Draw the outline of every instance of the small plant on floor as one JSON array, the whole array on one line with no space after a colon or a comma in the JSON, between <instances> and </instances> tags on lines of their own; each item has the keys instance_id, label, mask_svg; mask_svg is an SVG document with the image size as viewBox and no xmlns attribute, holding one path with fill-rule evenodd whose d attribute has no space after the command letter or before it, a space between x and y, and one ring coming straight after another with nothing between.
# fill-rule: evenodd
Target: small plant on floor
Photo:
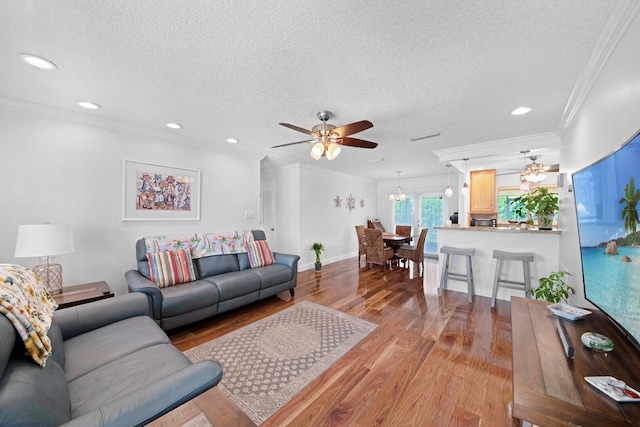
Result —
<instances>
[{"instance_id":1,"label":"small plant on floor","mask_svg":"<svg viewBox=\"0 0 640 427\"><path fill-rule=\"evenodd\" d=\"M316 259L315 264L316 270L320 270L321 264L320 254L325 250L322 243L315 242L311 247L311 248L315 253Z\"/></svg>"},{"instance_id":2,"label":"small plant on floor","mask_svg":"<svg viewBox=\"0 0 640 427\"><path fill-rule=\"evenodd\" d=\"M548 277L541 277L539 280L539 286L536 288L529 291L536 299L543 300L554 303L565 302L570 295L570 294L575 294L573 287L567 285L564 279L565 275L571 276L571 274L565 271L560 271L556 272L552 272Z\"/></svg>"}]
</instances>

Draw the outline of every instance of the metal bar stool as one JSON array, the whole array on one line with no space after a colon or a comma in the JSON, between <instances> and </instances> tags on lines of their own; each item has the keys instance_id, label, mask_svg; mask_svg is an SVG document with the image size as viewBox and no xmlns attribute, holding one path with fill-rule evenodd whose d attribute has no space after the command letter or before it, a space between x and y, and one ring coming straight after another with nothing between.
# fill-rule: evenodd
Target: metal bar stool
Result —
<instances>
[{"instance_id":1,"label":"metal bar stool","mask_svg":"<svg viewBox=\"0 0 640 427\"><path fill-rule=\"evenodd\" d=\"M493 256L496 260L496 265L491 304L491 308L495 306L495 302L498 289L500 286L514 289L525 290L525 297L529 297L530 285L530 262L534 262L534 254L529 252L524 253L514 252L509 252L494 250L493 252ZM523 265L524 281L521 282L503 279L500 278L503 261L521 261Z\"/></svg>"},{"instance_id":2,"label":"metal bar stool","mask_svg":"<svg viewBox=\"0 0 640 427\"><path fill-rule=\"evenodd\" d=\"M468 286L468 300L471 304L474 291L474 282L471 258L475 252L475 248L458 248L447 246L440 247L440 253L445 254L445 259L443 267L441 271L440 282L438 289L438 295L442 295L442 290L446 290L447 288L448 279L462 281L466 281ZM458 255L466 257L466 274L458 273L453 273L449 271L449 267L451 255Z\"/></svg>"}]
</instances>

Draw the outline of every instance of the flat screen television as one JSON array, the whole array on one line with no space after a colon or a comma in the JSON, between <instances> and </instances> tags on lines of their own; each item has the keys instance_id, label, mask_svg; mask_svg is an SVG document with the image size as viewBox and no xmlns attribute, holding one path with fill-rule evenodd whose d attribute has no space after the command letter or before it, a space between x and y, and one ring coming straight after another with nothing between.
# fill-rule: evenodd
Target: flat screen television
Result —
<instances>
[{"instance_id":1,"label":"flat screen television","mask_svg":"<svg viewBox=\"0 0 640 427\"><path fill-rule=\"evenodd\" d=\"M640 228L638 211L640 203L640 132L613 152L592 164L572 174L574 197L577 219L585 298L605 313L640 351Z\"/></svg>"}]
</instances>

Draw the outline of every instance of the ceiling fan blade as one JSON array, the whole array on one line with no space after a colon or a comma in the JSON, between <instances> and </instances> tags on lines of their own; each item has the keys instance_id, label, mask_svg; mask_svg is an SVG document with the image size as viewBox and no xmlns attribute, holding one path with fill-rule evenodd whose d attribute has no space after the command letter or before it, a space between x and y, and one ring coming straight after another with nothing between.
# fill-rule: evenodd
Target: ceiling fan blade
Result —
<instances>
[{"instance_id":1,"label":"ceiling fan blade","mask_svg":"<svg viewBox=\"0 0 640 427\"><path fill-rule=\"evenodd\" d=\"M333 130L332 133L337 133L341 137L343 137L357 133L373 127L373 124L367 120L356 122L338 127Z\"/></svg>"},{"instance_id":2,"label":"ceiling fan blade","mask_svg":"<svg viewBox=\"0 0 640 427\"><path fill-rule=\"evenodd\" d=\"M546 165L543 167L544 171L549 172L559 172L559 164L549 164L551 165Z\"/></svg>"},{"instance_id":3,"label":"ceiling fan blade","mask_svg":"<svg viewBox=\"0 0 640 427\"><path fill-rule=\"evenodd\" d=\"M291 124L285 123L278 123L281 125L288 128L310 135L315 135L315 133L313 131L302 128Z\"/></svg>"},{"instance_id":4,"label":"ceiling fan blade","mask_svg":"<svg viewBox=\"0 0 640 427\"><path fill-rule=\"evenodd\" d=\"M295 142L282 144L270 147L272 148L276 148L293 145L305 143L309 143L315 141L313 140L302 140L304 141L299 141Z\"/></svg>"},{"instance_id":5,"label":"ceiling fan blade","mask_svg":"<svg viewBox=\"0 0 640 427\"><path fill-rule=\"evenodd\" d=\"M347 146L349 146L361 148L367 148L371 149L375 148L379 144L372 142L355 138L345 137L342 140L341 144Z\"/></svg>"}]
</instances>

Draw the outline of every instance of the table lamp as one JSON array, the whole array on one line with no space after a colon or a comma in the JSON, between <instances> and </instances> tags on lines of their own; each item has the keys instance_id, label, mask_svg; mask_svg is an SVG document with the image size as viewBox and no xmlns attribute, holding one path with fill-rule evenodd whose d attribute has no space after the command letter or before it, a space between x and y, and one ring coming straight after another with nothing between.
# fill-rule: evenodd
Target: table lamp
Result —
<instances>
[{"instance_id":1,"label":"table lamp","mask_svg":"<svg viewBox=\"0 0 640 427\"><path fill-rule=\"evenodd\" d=\"M69 225L51 224L46 223L35 225L20 225L18 231L15 253L15 257L19 258L24 257L41 257L41 264L32 268L32 270L44 283L47 290L54 295L62 290L62 266L54 262L54 256L75 252L71 228Z\"/></svg>"}]
</instances>

